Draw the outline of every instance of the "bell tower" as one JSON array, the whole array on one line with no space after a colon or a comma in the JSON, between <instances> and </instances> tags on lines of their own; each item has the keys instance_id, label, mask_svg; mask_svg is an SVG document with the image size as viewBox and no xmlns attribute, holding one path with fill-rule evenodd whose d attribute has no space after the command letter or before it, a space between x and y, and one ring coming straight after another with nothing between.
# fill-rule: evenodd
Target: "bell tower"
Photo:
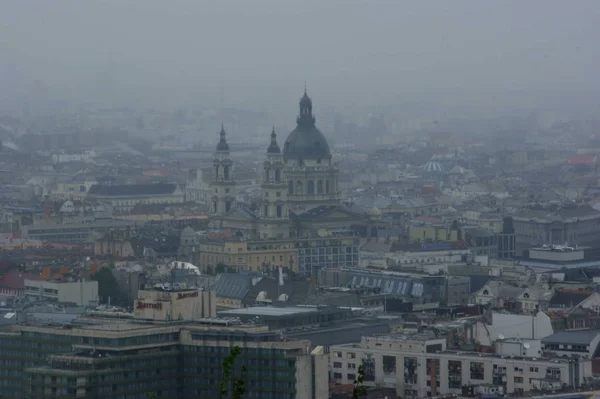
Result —
<instances>
[{"instance_id":1,"label":"bell tower","mask_svg":"<svg viewBox=\"0 0 600 399\"><path fill-rule=\"evenodd\" d=\"M285 163L283 155L277 142L274 127L271 133L271 140L265 158L262 186L262 197L260 215L262 222L260 233L260 238L287 238L289 235L288 216L287 201L287 185L284 174Z\"/></svg>"},{"instance_id":2,"label":"bell tower","mask_svg":"<svg viewBox=\"0 0 600 399\"><path fill-rule=\"evenodd\" d=\"M222 124L220 134L220 140L216 148L213 161L214 173L213 171L211 206L210 214L214 216L221 216L229 212L233 205L235 197L235 182L234 177L233 162L230 156L229 146L226 140L226 133Z\"/></svg>"}]
</instances>

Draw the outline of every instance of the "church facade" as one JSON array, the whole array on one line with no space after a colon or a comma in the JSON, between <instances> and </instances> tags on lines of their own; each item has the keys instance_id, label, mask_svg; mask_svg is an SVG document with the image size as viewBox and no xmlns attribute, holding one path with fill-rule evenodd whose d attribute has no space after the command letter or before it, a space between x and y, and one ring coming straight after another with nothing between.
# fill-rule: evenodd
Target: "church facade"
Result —
<instances>
[{"instance_id":1,"label":"church facade","mask_svg":"<svg viewBox=\"0 0 600 399\"><path fill-rule=\"evenodd\" d=\"M214 157L214 174L212 183L211 216L212 226L216 228L231 228L241 238L266 240L308 237L320 229L344 231L348 234L357 231L366 236L371 221L368 216L348 210L341 202L338 184L339 171L334 161L326 138L316 126L316 121L312 111L312 102L305 91L300 101L296 128L288 135L282 150L277 141L277 136L274 129L271 133L271 139L265 155L260 206L259 210L252 210L245 204L234 204L235 192L234 163L231 158L223 127Z\"/></svg>"}]
</instances>

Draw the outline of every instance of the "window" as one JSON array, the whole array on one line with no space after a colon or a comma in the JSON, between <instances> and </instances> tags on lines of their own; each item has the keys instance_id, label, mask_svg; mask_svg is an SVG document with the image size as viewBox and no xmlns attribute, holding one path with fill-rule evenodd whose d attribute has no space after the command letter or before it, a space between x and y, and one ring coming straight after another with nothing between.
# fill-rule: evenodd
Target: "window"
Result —
<instances>
[{"instance_id":1,"label":"window","mask_svg":"<svg viewBox=\"0 0 600 399\"><path fill-rule=\"evenodd\" d=\"M318 180L317 185L317 192L318 194L322 194L323 192L323 182L322 180Z\"/></svg>"},{"instance_id":2,"label":"window","mask_svg":"<svg viewBox=\"0 0 600 399\"><path fill-rule=\"evenodd\" d=\"M514 383L523 383L523 377L516 377L515 375L514 379Z\"/></svg>"},{"instance_id":3,"label":"window","mask_svg":"<svg viewBox=\"0 0 600 399\"><path fill-rule=\"evenodd\" d=\"M342 356L342 352L334 352L334 357L341 358Z\"/></svg>"},{"instance_id":4,"label":"window","mask_svg":"<svg viewBox=\"0 0 600 399\"><path fill-rule=\"evenodd\" d=\"M333 364L333 368L342 368L342 363L340 362L334 362Z\"/></svg>"},{"instance_id":5,"label":"window","mask_svg":"<svg viewBox=\"0 0 600 399\"><path fill-rule=\"evenodd\" d=\"M329 193L330 189L330 187L329 180L326 180L325 185L325 193Z\"/></svg>"},{"instance_id":6,"label":"window","mask_svg":"<svg viewBox=\"0 0 600 399\"><path fill-rule=\"evenodd\" d=\"M348 358L350 359L354 359L356 358L356 354L352 352L348 352L347 355Z\"/></svg>"},{"instance_id":7,"label":"window","mask_svg":"<svg viewBox=\"0 0 600 399\"><path fill-rule=\"evenodd\" d=\"M275 169L275 181L278 182L279 182L281 178L280 175L280 171L279 169Z\"/></svg>"},{"instance_id":8,"label":"window","mask_svg":"<svg viewBox=\"0 0 600 399\"><path fill-rule=\"evenodd\" d=\"M293 194L294 192L294 182L292 181L291 180L288 184L288 190L289 194Z\"/></svg>"},{"instance_id":9,"label":"window","mask_svg":"<svg viewBox=\"0 0 600 399\"><path fill-rule=\"evenodd\" d=\"M342 379L342 374L338 372L334 372L336 373L333 373L333 378L337 380Z\"/></svg>"},{"instance_id":10,"label":"window","mask_svg":"<svg viewBox=\"0 0 600 399\"><path fill-rule=\"evenodd\" d=\"M282 217L282 207L281 205L277 205L276 209L276 213L278 218Z\"/></svg>"},{"instance_id":11,"label":"window","mask_svg":"<svg viewBox=\"0 0 600 399\"><path fill-rule=\"evenodd\" d=\"M347 378L349 381L353 381L356 380L356 375L352 373L348 373L350 374L347 374Z\"/></svg>"},{"instance_id":12,"label":"window","mask_svg":"<svg viewBox=\"0 0 600 399\"><path fill-rule=\"evenodd\" d=\"M482 294L487 296L488 294L489 296L489 292L486 288L485 290L483 290Z\"/></svg>"},{"instance_id":13,"label":"window","mask_svg":"<svg viewBox=\"0 0 600 399\"><path fill-rule=\"evenodd\" d=\"M314 194L314 181L309 179L307 187L308 194Z\"/></svg>"}]
</instances>

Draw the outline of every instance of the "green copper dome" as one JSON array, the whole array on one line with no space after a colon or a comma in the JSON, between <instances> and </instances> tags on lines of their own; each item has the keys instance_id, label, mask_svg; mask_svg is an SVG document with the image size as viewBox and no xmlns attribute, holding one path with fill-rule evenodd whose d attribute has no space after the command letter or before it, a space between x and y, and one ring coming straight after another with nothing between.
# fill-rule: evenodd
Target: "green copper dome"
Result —
<instances>
[{"instance_id":1,"label":"green copper dome","mask_svg":"<svg viewBox=\"0 0 600 399\"><path fill-rule=\"evenodd\" d=\"M297 119L297 126L289 135L285 142L283 152L286 157L296 159L330 157L331 153L327 140L324 135L316 128L315 119L312 113L312 102L305 90L304 95L300 101L300 113Z\"/></svg>"}]
</instances>

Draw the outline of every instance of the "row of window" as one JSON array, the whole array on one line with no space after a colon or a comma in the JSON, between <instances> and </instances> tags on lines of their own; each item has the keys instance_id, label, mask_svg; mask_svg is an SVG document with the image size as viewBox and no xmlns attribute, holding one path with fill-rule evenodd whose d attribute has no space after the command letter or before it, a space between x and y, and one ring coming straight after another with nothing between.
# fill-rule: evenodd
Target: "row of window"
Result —
<instances>
[{"instance_id":1,"label":"row of window","mask_svg":"<svg viewBox=\"0 0 600 399\"><path fill-rule=\"evenodd\" d=\"M307 183L307 189L304 193L304 187L302 181L298 181L294 183L293 181L288 181L288 193L293 195L294 194L304 194L315 195L315 184L313 180L309 180ZM325 185L322 180L318 180L316 186L316 194L329 194L330 190L330 184L329 180L325 180Z\"/></svg>"}]
</instances>

